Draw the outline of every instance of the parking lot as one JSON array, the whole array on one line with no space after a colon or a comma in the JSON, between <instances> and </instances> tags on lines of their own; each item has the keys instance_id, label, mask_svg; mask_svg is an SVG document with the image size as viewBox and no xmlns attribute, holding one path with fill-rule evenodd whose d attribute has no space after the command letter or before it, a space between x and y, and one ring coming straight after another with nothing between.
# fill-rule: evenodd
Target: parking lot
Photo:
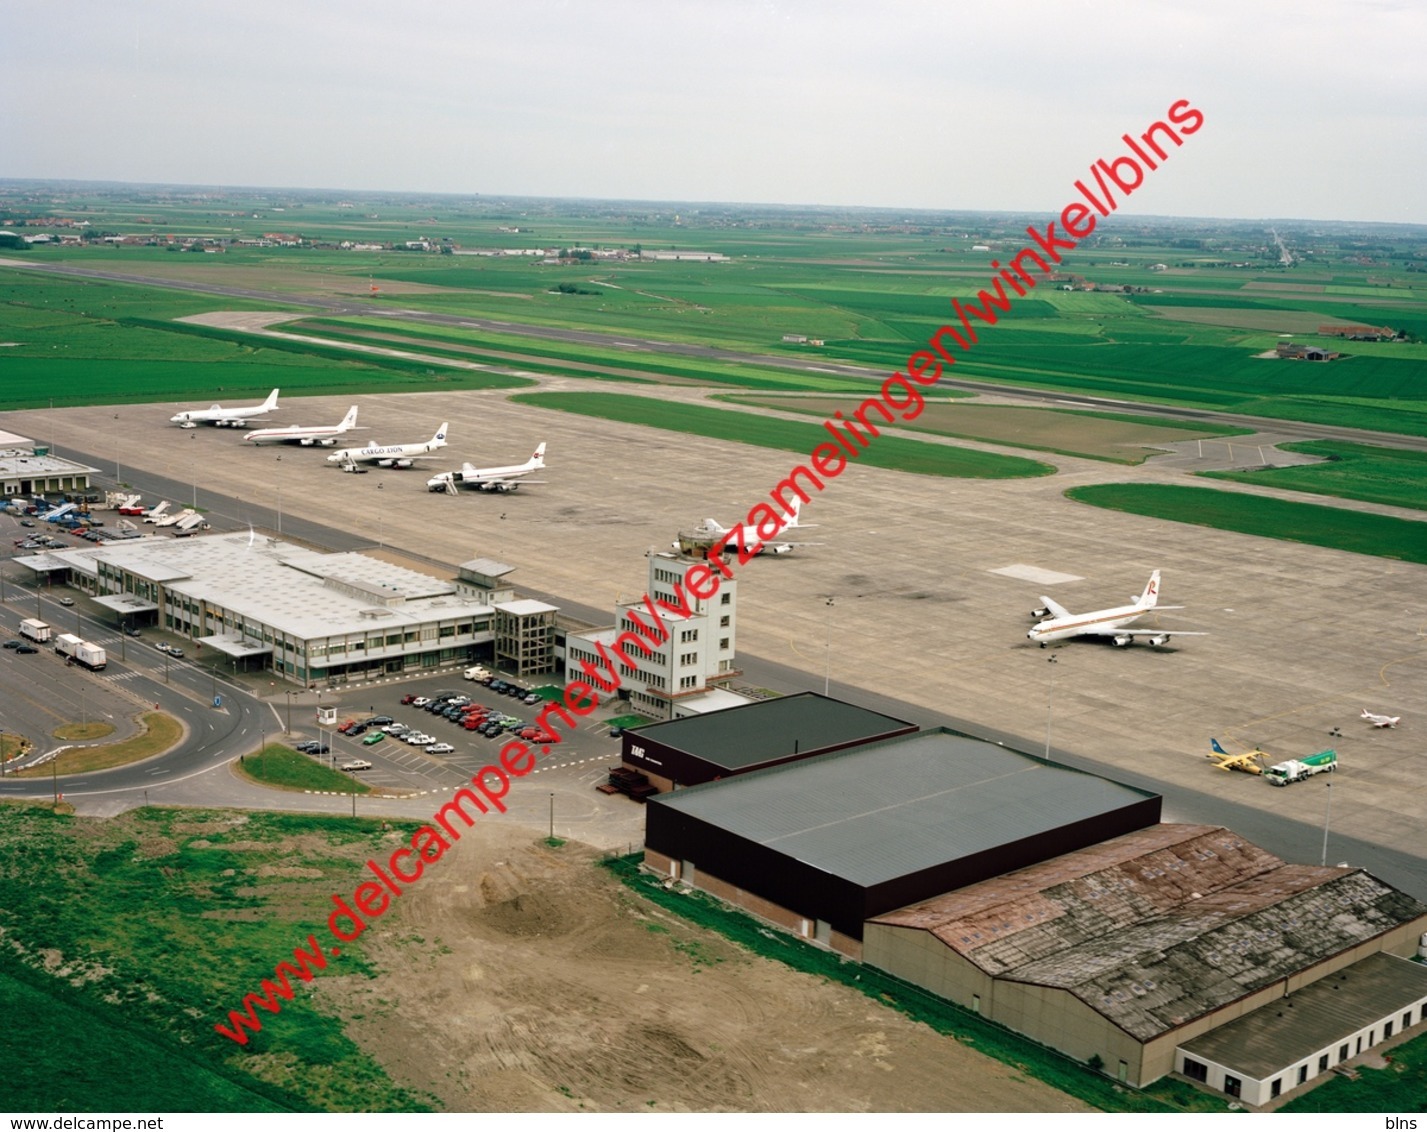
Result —
<instances>
[{"instance_id":1,"label":"parking lot","mask_svg":"<svg viewBox=\"0 0 1427 1132\"><path fill-rule=\"evenodd\" d=\"M292 734L283 741L319 740L330 748L322 760L335 768L358 760L370 762L372 768L351 773L384 793L406 796L454 792L487 766L498 765L501 748L518 737L506 732L492 738L401 699L412 697L435 698L448 694L467 696L470 702L534 723L544 703L529 705L453 673L404 680L337 695L324 694L319 702L337 708L335 727L319 728L311 706L294 707ZM641 839L642 807L627 798L602 796L594 788L608 780L608 768L619 763L620 739L611 737L609 724L586 717L574 731L558 726L559 744L526 743L537 755L536 769L505 800L513 812L532 810L526 817L533 822L547 818L552 797L558 797L556 825L565 827L578 813L582 823L593 820L608 828L608 836L595 838L593 843L621 844ZM436 754L374 726L355 736L342 734L334 728L347 720L364 721L374 717L390 717L396 724L431 736L434 742L451 745L452 751ZM378 732L384 737L371 745L365 741ZM285 705L275 700L273 707L280 716Z\"/></svg>"}]
</instances>

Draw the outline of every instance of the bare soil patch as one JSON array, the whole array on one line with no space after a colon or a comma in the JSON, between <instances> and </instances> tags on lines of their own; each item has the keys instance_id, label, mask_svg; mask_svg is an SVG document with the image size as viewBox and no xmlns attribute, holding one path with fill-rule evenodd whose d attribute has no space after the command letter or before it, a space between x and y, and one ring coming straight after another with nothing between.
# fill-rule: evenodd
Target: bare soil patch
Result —
<instances>
[{"instance_id":1,"label":"bare soil patch","mask_svg":"<svg viewBox=\"0 0 1427 1132\"><path fill-rule=\"evenodd\" d=\"M845 987L827 984L745 951L644 903L596 866L593 852L573 842L553 851L514 825L478 825L363 938L384 973L373 980L317 982L317 993L349 1020L346 1030L402 1084L433 1093L450 1110L577 1111L757 1110L762 1111L1087 1111L1083 1105Z\"/></svg>"}]
</instances>

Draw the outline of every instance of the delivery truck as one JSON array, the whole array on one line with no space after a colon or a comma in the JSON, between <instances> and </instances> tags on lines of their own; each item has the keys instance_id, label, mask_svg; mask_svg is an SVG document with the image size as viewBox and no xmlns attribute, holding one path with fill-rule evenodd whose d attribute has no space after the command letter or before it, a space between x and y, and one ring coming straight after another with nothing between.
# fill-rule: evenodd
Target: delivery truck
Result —
<instances>
[{"instance_id":1,"label":"delivery truck","mask_svg":"<svg viewBox=\"0 0 1427 1132\"><path fill-rule=\"evenodd\" d=\"M107 655L102 647L86 641L73 634L64 633L56 637L54 646L57 653L95 672L104 669L107 663Z\"/></svg>"},{"instance_id":2,"label":"delivery truck","mask_svg":"<svg viewBox=\"0 0 1427 1132\"><path fill-rule=\"evenodd\" d=\"M21 620L19 628L21 635L30 640L41 643L50 642L52 635L51 626L41 620L35 619Z\"/></svg>"}]
</instances>

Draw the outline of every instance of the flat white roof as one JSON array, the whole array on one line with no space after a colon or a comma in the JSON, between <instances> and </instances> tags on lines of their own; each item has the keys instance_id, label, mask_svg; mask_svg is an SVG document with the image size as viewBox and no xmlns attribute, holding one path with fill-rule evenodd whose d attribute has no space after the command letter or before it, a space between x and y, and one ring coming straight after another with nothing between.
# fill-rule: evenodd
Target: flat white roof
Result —
<instances>
[{"instance_id":1,"label":"flat white roof","mask_svg":"<svg viewBox=\"0 0 1427 1132\"><path fill-rule=\"evenodd\" d=\"M300 639L384 632L447 620L491 614L491 607L458 594L455 584L354 552L325 554L278 540L243 533L200 536L182 540L155 538L88 548L51 552L47 557L92 570L98 561L145 579L161 581L171 593L206 602Z\"/></svg>"},{"instance_id":2,"label":"flat white roof","mask_svg":"<svg viewBox=\"0 0 1427 1132\"><path fill-rule=\"evenodd\" d=\"M515 601L496 603L494 608L517 616L527 616L545 612L557 612L559 607L531 599L524 599Z\"/></svg>"}]
</instances>

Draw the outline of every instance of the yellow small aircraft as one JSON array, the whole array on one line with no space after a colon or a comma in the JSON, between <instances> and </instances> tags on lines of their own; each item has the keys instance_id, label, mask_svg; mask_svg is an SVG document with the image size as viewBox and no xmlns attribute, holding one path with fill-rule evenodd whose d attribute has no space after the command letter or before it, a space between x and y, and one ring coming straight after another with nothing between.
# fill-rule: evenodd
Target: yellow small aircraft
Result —
<instances>
[{"instance_id":1,"label":"yellow small aircraft","mask_svg":"<svg viewBox=\"0 0 1427 1132\"><path fill-rule=\"evenodd\" d=\"M1257 748L1237 755L1231 755L1220 746L1216 739L1211 738L1211 753L1204 757L1215 761L1216 769L1228 771L1239 771L1260 776L1263 772L1263 765L1271 757Z\"/></svg>"}]
</instances>

